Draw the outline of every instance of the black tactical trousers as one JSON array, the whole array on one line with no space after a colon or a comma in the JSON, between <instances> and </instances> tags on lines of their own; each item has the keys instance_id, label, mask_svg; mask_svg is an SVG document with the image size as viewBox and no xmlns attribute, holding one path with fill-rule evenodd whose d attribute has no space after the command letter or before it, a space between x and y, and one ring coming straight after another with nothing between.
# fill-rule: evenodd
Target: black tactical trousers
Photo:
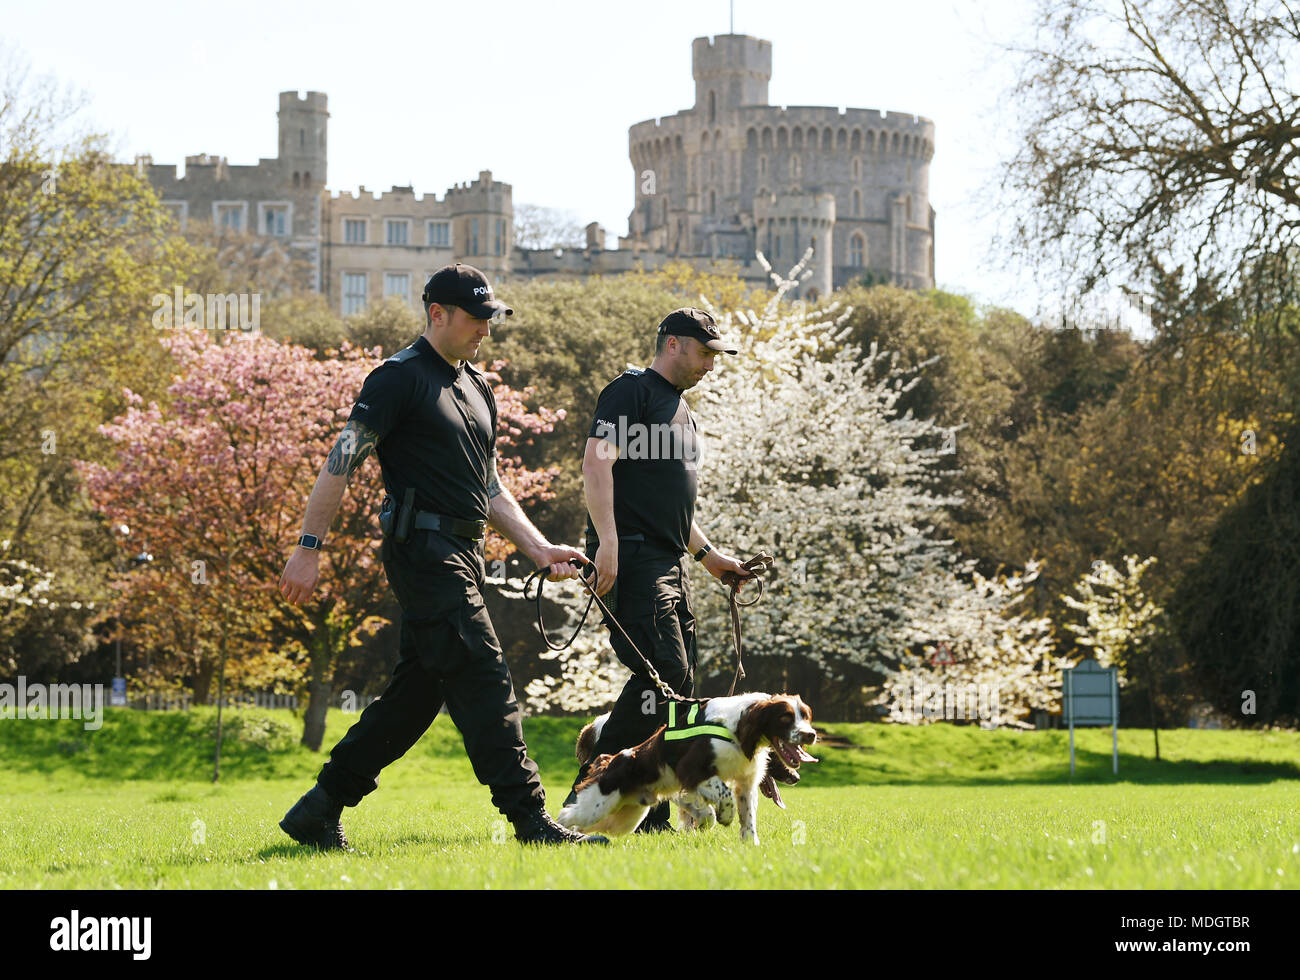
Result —
<instances>
[{"instance_id":1,"label":"black tactical trousers","mask_svg":"<svg viewBox=\"0 0 1300 980\"><path fill-rule=\"evenodd\" d=\"M492 803L512 821L544 806L544 794L536 765L528 756L510 673L482 598L485 568L475 542L433 531L413 530L404 546L386 539L382 553L386 574L402 609L399 661L383 694L369 705L333 750L317 781L330 795L351 806L377 787L379 771L400 757L425 733L444 703L462 738L477 779L491 789Z\"/></svg>"},{"instance_id":2,"label":"black tactical trousers","mask_svg":"<svg viewBox=\"0 0 1300 980\"><path fill-rule=\"evenodd\" d=\"M643 655L650 659L661 679L676 693L691 697L698 660L694 617L691 611L685 555L644 541L619 540L619 573L614 587L604 600ZM646 668L617 627L607 622L612 649L632 674L618 698L596 744L594 757L636 746L653 735L661 723L665 699L650 678ZM584 778L590 766L583 766L574 785ZM595 547L588 545L589 557L594 557Z\"/></svg>"}]
</instances>

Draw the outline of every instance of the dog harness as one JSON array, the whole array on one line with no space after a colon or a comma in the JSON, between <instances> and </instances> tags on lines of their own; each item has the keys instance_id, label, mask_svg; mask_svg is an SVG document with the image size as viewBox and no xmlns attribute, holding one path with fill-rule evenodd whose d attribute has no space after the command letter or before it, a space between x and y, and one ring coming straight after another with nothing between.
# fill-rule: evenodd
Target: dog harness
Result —
<instances>
[{"instance_id":1,"label":"dog harness","mask_svg":"<svg viewBox=\"0 0 1300 980\"><path fill-rule=\"evenodd\" d=\"M735 742L733 734L724 726L701 722L697 724L696 719L703 705L699 702L690 703L689 709L675 701L668 701L668 718L664 737L666 741L686 740L706 736ZM685 710L679 713L679 707Z\"/></svg>"}]
</instances>

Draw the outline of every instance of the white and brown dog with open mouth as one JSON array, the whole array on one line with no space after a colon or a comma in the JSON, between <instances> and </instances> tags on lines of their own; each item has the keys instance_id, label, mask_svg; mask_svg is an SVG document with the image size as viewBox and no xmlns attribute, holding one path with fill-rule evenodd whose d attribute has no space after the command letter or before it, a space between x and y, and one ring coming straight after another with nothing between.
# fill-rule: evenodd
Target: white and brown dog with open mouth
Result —
<instances>
[{"instance_id":1,"label":"white and brown dog with open mouth","mask_svg":"<svg viewBox=\"0 0 1300 980\"><path fill-rule=\"evenodd\" d=\"M704 829L715 821L728 826L739 811L741 840L759 843L755 820L761 783L767 782L771 754L792 772L804 761L818 761L803 748L816 740L809 707L796 695L753 693L689 703L668 702L668 722L644 743L616 754L599 756L586 779L576 787L577 801L561 810L556 818L562 825L589 833L619 835L633 832L653 806L664 799L674 800L682 811L684 828ZM600 719L584 728L578 740L579 759L595 744ZM781 805L773 784L768 795Z\"/></svg>"}]
</instances>

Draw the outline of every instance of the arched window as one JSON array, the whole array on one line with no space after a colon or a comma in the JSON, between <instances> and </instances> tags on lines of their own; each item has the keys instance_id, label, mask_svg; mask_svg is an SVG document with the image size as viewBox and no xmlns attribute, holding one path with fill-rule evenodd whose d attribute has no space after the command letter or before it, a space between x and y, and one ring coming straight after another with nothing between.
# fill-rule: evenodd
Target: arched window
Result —
<instances>
[{"instance_id":1,"label":"arched window","mask_svg":"<svg viewBox=\"0 0 1300 980\"><path fill-rule=\"evenodd\" d=\"M710 124L714 123L716 120L716 94L712 89L709 93L708 120Z\"/></svg>"},{"instance_id":2,"label":"arched window","mask_svg":"<svg viewBox=\"0 0 1300 980\"><path fill-rule=\"evenodd\" d=\"M785 149L788 145L788 133L785 127L782 126L777 129L777 147L780 149Z\"/></svg>"},{"instance_id":3,"label":"arched window","mask_svg":"<svg viewBox=\"0 0 1300 980\"><path fill-rule=\"evenodd\" d=\"M860 179L861 175L861 157L853 157L852 174L855 180Z\"/></svg>"},{"instance_id":4,"label":"arched window","mask_svg":"<svg viewBox=\"0 0 1300 980\"><path fill-rule=\"evenodd\" d=\"M849 251L849 260L848 264L853 267L862 267L865 263L865 245L863 237L860 233L855 233L850 236L848 245Z\"/></svg>"},{"instance_id":5,"label":"arched window","mask_svg":"<svg viewBox=\"0 0 1300 980\"><path fill-rule=\"evenodd\" d=\"M767 169L767 157L764 155L759 157L759 175L766 175Z\"/></svg>"},{"instance_id":6,"label":"arched window","mask_svg":"<svg viewBox=\"0 0 1300 980\"><path fill-rule=\"evenodd\" d=\"M854 188L852 195L852 215L855 217L861 217L861 190Z\"/></svg>"},{"instance_id":7,"label":"arched window","mask_svg":"<svg viewBox=\"0 0 1300 980\"><path fill-rule=\"evenodd\" d=\"M753 150L757 148L757 131L752 127L748 129L746 138L747 142L747 149Z\"/></svg>"}]
</instances>

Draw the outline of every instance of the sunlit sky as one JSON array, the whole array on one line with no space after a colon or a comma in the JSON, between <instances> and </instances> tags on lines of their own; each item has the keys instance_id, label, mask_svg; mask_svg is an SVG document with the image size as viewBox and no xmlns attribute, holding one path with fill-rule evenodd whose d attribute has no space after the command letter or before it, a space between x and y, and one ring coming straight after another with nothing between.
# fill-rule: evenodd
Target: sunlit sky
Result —
<instances>
[{"instance_id":1,"label":"sunlit sky","mask_svg":"<svg viewBox=\"0 0 1300 980\"><path fill-rule=\"evenodd\" d=\"M156 163L183 164L185 156L207 151L244 165L276 154L278 91L324 91L330 99L328 185L333 191L412 184L417 192L438 194L486 169L514 186L514 201L558 208L606 226L610 246L624 233L634 194L627 128L639 121L671 114L694 104L690 41L729 31L729 0L634 2L480 0L472 4L383 0L362 4L245 2L23 3L0 0L0 44L40 74L86 94L85 119L109 136L120 160L148 152ZM876 108L923 115L937 125L930 191L936 214L936 275L939 286L1033 314L1041 300L1029 271L1013 272L991 250L997 199L995 165L1014 135L1014 101L1008 100L1009 60L999 46L1025 40L1029 3L913 0L909 3L735 0L733 30L773 42L772 104Z\"/></svg>"}]
</instances>

